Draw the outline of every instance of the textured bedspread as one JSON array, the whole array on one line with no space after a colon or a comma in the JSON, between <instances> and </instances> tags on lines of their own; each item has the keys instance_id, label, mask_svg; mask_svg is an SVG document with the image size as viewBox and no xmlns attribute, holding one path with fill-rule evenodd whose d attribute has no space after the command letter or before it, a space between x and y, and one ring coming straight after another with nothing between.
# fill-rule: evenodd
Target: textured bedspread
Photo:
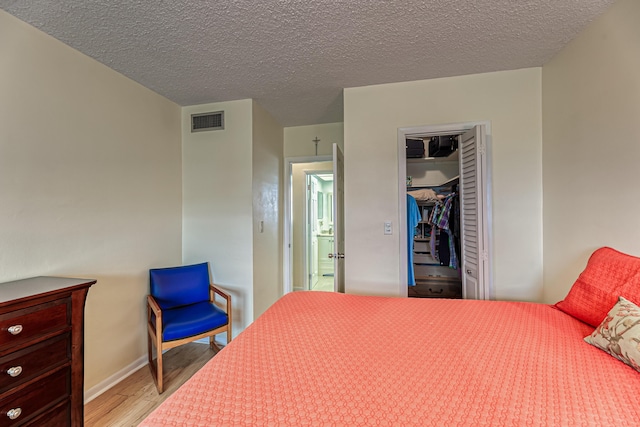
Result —
<instances>
[{"instance_id":1,"label":"textured bedspread","mask_svg":"<svg viewBox=\"0 0 640 427\"><path fill-rule=\"evenodd\" d=\"M141 426L199 426L270 425L313 426L317 425L444 426L640 426L640 373L582 341L594 329L547 305L512 302L408 299L359 296L318 292L296 292L283 297L216 356L144 421Z\"/></svg>"}]
</instances>

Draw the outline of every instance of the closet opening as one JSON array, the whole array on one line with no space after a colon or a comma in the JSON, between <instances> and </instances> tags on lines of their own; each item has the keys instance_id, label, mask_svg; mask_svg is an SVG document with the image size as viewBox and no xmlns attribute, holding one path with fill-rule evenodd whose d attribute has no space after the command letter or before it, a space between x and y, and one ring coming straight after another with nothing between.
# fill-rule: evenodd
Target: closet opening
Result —
<instances>
[{"instance_id":1,"label":"closet opening","mask_svg":"<svg viewBox=\"0 0 640 427\"><path fill-rule=\"evenodd\" d=\"M492 297L489 231L489 177L487 163L487 142L489 138L487 123L471 123L458 125L429 126L398 129L399 179L401 285L403 289L400 294L410 297L488 299Z\"/></svg>"},{"instance_id":2,"label":"closet opening","mask_svg":"<svg viewBox=\"0 0 640 427\"><path fill-rule=\"evenodd\" d=\"M427 298L462 298L462 277L460 264L461 254L460 210L458 189L459 185L459 168L458 133L434 136L408 135L406 141L406 172L408 264L408 296Z\"/></svg>"}]
</instances>

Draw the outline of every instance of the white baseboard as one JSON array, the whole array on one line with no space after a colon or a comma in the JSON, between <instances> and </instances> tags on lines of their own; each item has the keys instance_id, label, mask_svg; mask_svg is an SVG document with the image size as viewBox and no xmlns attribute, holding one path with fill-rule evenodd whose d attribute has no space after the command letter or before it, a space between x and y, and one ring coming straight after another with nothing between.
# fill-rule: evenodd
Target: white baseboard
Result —
<instances>
[{"instance_id":1,"label":"white baseboard","mask_svg":"<svg viewBox=\"0 0 640 427\"><path fill-rule=\"evenodd\" d=\"M100 395L126 378L144 366L148 364L148 357L146 354L135 361L106 379L95 386L85 391L84 396L84 403L86 404ZM193 342L209 345L209 338L202 338ZM216 342L220 347L224 347L226 340L225 343ZM166 349L163 353L167 351Z\"/></svg>"},{"instance_id":2,"label":"white baseboard","mask_svg":"<svg viewBox=\"0 0 640 427\"><path fill-rule=\"evenodd\" d=\"M86 404L100 395L135 372L144 366L148 363L148 356L145 354L138 359L93 387L87 390L84 394L84 403Z\"/></svg>"}]
</instances>

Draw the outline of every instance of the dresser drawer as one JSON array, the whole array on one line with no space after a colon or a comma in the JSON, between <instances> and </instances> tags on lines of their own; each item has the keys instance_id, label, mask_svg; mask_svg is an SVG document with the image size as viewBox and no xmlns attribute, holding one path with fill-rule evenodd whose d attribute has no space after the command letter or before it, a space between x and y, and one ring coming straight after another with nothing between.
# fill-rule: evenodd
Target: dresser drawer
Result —
<instances>
[{"instance_id":1,"label":"dresser drawer","mask_svg":"<svg viewBox=\"0 0 640 427\"><path fill-rule=\"evenodd\" d=\"M457 299L462 297L461 282L441 280L432 280L423 282L417 281L416 286L410 286L408 296L412 297L427 298L444 298Z\"/></svg>"},{"instance_id":2,"label":"dresser drawer","mask_svg":"<svg viewBox=\"0 0 640 427\"><path fill-rule=\"evenodd\" d=\"M414 272L417 279L419 275L425 277L448 278L454 278L458 279L460 274L458 270L447 267L449 266L432 265L428 265L414 264Z\"/></svg>"},{"instance_id":3,"label":"dresser drawer","mask_svg":"<svg viewBox=\"0 0 640 427\"><path fill-rule=\"evenodd\" d=\"M4 347L15 346L21 343L53 331L62 329L70 326L70 298L63 299L26 308L0 315L0 350Z\"/></svg>"},{"instance_id":4,"label":"dresser drawer","mask_svg":"<svg viewBox=\"0 0 640 427\"><path fill-rule=\"evenodd\" d=\"M60 427L71 426L71 409L69 401L65 401L64 403L55 407L24 425L27 427Z\"/></svg>"},{"instance_id":5,"label":"dresser drawer","mask_svg":"<svg viewBox=\"0 0 640 427\"><path fill-rule=\"evenodd\" d=\"M416 264L432 264L439 265L439 263L429 254L418 253L414 253L413 258L413 262Z\"/></svg>"},{"instance_id":6,"label":"dresser drawer","mask_svg":"<svg viewBox=\"0 0 640 427\"><path fill-rule=\"evenodd\" d=\"M413 248L414 252L430 252L429 243L425 241L414 241L414 245Z\"/></svg>"},{"instance_id":7,"label":"dresser drawer","mask_svg":"<svg viewBox=\"0 0 640 427\"><path fill-rule=\"evenodd\" d=\"M0 358L0 394L11 388L17 386L61 365L71 360L70 347L70 333L65 333L61 335Z\"/></svg>"},{"instance_id":8,"label":"dresser drawer","mask_svg":"<svg viewBox=\"0 0 640 427\"><path fill-rule=\"evenodd\" d=\"M0 399L0 427L21 425L33 419L51 408L56 404L68 399L70 392L70 368L64 368L18 391ZM12 420L9 415L13 413L17 414Z\"/></svg>"}]
</instances>

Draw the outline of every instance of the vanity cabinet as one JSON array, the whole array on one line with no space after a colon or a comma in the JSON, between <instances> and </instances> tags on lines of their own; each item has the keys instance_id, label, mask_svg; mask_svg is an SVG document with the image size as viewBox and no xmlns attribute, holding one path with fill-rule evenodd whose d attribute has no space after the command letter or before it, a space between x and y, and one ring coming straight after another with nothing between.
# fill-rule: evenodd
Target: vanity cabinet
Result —
<instances>
[{"instance_id":1,"label":"vanity cabinet","mask_svg":"<svg viewBox=\"0 0 640 427\"><path fill-rule=\"evenodd\" d=\"M0 426L83 426L83 407L84 367L83 363L84 307L88 289L96 280L53 277L37 277L0 284Z\"/></svg>"},{"instance_id":2,"label":"vanity cabinet","mask_svg":"<svg viewBox=\"0 0 640 427\"><path fill-rule=\"evenodd\" d=\"M332 275L334 271L334 260L331 258L329 258L329 254L334 252L334 235L317 235L318 243L318 268L320 276Z\"/></svg>"}]
</instances>

